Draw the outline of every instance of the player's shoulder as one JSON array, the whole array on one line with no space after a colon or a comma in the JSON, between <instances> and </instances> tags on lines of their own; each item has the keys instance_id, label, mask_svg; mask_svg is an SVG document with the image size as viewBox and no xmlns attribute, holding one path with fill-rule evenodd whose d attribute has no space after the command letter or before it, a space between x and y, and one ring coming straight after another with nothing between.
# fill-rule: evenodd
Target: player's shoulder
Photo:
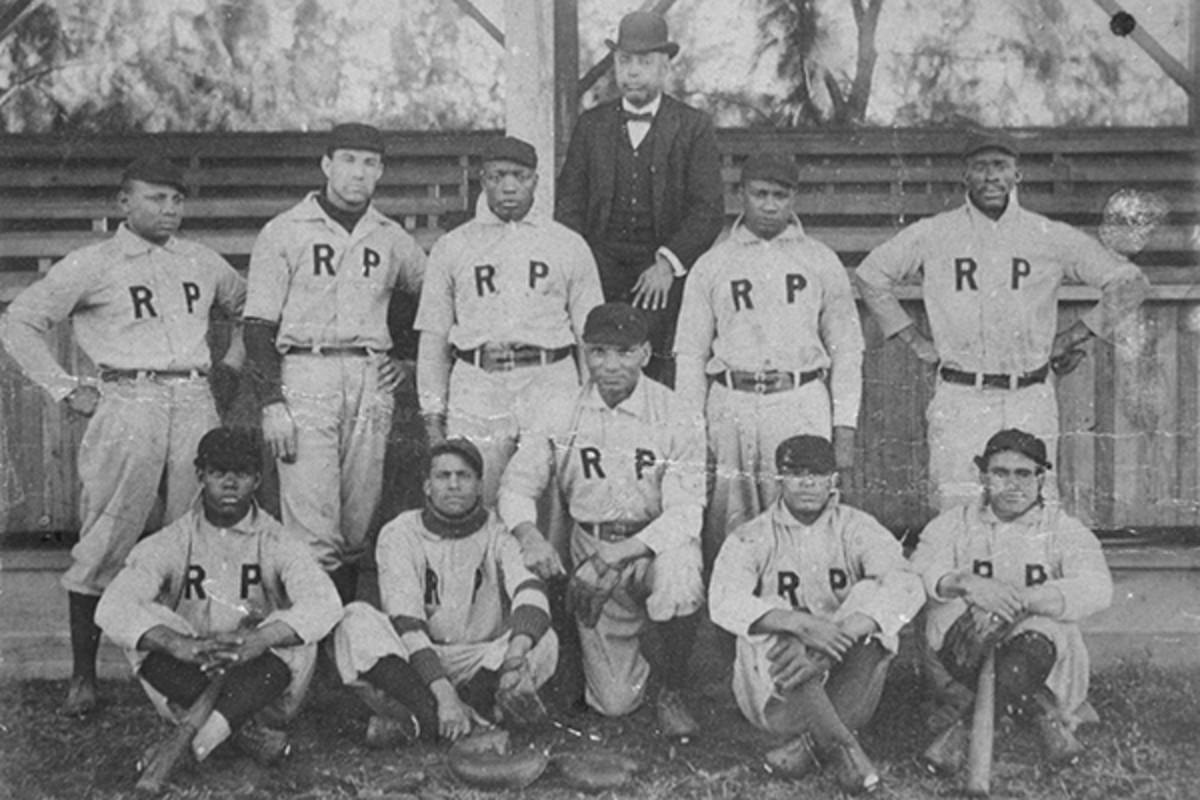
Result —
<instances>
[{"instance_id":1,"label":"player's shoulder","mask_svg":"<svg viewBox=\"0 0 1200 800\"><path fill-rule=\"evenodd\" d=\"M1083 521L1071 514L1058 503L1046 503L1040 510L1042 527L1061 534L1083 535L1089 537L1095 538L1094 532L1085 525Z\"/></svg>"},{"instance_id":2,"label":"player's shoulder","mask_svg":"<svg viewBox=\"0 0 1200 800\"><path fill-rule=\"evenodd\" d=\"M876 528L886 530L880 521L872 514L866 511L839 501L833 509L836 519L846 525L860 528Z\"/></svg>"},{"instance_id":3,"label":"player's shoulder","mask_svg":"<svg viewBox=\"0 0 1200 800\"><path fill-rule=\"evenodd\" d=\"M777 506L773 504L756 516L742 523L730 531L727 537L746 546L764 545L769 544L774 538L774 523L773 519Z\"/></svg>"},{"instance_id":4,"label":"player's shoulder","mask_svg":"<svg viewBox=\"0 0 1200 800\"><path fill-rule=\"evenodd\" d=\"M214 266L232 268L221 254L213 248L201 242L184 237L173 237L170 245L174 253L196 263L203 263Z\"/></svg>"},{"instance_id":5,"label":"player's shoulder","mask_svg":"<svg viewBox=\"0 0 1200 800\"><path fill-rule=\"evenodd\" d=\"M191 536L197 529L198 511L192 508L177 519L139 541L130 552L128 562L138 561L142 563L163 563L171 554L186 553Z\"/></svg>"},{"instance_id":6,"label":"player's shoulder","mask_svg":"<svg viewBox=\"0 0 1200 800\"><path fill-rule=\"evenodd\" d=\"M412 509L402 512L381 527L378 538L379 542L390 541L398 541L418 534L425 528L421 518L422 509Z\"/></svg>"}]
</instances>

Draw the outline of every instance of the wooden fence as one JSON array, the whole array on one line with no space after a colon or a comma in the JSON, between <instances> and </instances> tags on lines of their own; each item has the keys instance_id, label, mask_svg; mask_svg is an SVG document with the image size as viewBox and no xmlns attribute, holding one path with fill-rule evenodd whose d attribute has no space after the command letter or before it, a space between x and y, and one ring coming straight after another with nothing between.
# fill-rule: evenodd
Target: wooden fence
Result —
<instances>
[{"instance_id":1,"label":"wooden fence","mask_svg":"<svg viewBox=\"0 0 1200 800\"><path fill-rule=\"evenodd\" d=\"M1022 143L1022 204L1096 234L1106 200L1120 188L1155 194L1167 203L1171 213L1133 260L1149 274L1154 288L1141 320L1124 332L1118 344L1096 342L1081 368L1059 382L1063 435L1059 462L1065 498L1073 510L1095 527L1110 530L1200 526L1199 290L1194 286L1200 260L1200 142L1194 130L1177 129L1069 131L1037 129L1013 132ZM138 154L156 150L187 165L194 191L188 203L184 234L211 245L244 268L256 232L267 219L291 205L305 189L319 187L320 136L306 134L178 135L61 140L13 135L0 140L0 308L66 252L107 235L116 225L113 188L125 163ZM936 130L872 130L832 133L793 133L729 130L720 132L730 217L739 210L735 187L741 161L751 152L770 150L796 155L805 185L796 206L810 234L834 247L851 270L870 249L906 224L962 203L960 135ZM915 528L926 518L924 412L934 379L899 343L883 341L872 320L863 316L868 348L857 467L848 482L848 494L896 530ZM83 423L67 419L5 361L0 369L0 532L73 530L77 524L74 460ZM427 248L450 222L467 215L476 192L472 157L488 134L396 134L389 134L389 167L380 186L378 205L405 224ZM1097 294L1081 286L1062 291L1060 328L1077 318ZM55 337L59 355L71 369L88 370L65 327ZM904 293L919 317L919 288Z\"/></svg>"}]
</instances>

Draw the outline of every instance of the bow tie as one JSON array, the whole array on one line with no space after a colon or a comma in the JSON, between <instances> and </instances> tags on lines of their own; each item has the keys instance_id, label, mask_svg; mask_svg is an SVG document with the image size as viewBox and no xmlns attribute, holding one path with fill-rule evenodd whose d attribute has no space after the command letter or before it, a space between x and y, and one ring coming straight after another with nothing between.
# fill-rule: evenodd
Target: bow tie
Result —
<instances>
[{"instance_id":1,"label":"bow tie","mask_svg":"<svg viewBox=\"0 0 1200 800\"><path fill-rule=\"evenodd\" d=\"M652 123L654 118L654 114L650 112L638 113L622 110L622 120L625 122L637 122Z\"/></svg>"}]
</instances>

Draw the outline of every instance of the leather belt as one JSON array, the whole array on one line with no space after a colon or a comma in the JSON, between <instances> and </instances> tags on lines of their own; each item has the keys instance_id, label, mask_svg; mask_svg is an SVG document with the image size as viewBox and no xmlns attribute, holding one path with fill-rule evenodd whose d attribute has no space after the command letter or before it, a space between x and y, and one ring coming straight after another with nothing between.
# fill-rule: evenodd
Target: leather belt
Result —
<instances>
[{"instance_id":1,"label":"leather belt","mask_svg":"<svg viewBox=\"0 0 1200 800\"><path fill-rule=\"evenodd\" d=\"M974 386L980 388L1018 389L1044 382L1049 375L1049 364L1045 364L1039 368L1022 374L990 373L976 373L958 370L950 367L941 367L938 372L942 379L950 383Z\"/></svg>"},{"instance_id":2,"label":"leather belt","mask_svg":"<svg viewBox=\"0 0 1200 800\"><path fill-rule=\"evenodd\" d=\"M373 352L370 348L363 346L312 346L308 347L288 346L286 354L342 356L359 356L364 357L369 355Z\"/></svg>"},{"instance_id":3,"label":"leather belt","mask_svg":"<svg viewBox=\"0 0 1200 800\"><path fill-rule=\"evenodd\" d=\"M826 370L819 369L805 372L767 370L754 372L746 371L728 370L715 374L714 378L716 382L735 390L763 394L770 394L793 389L824 376Z\"/></svg>"},{"instance_id":4,"label":"leather belt","mask_svg":"<svg viewBox=\"0 0 1200 800\"><path fill-rule=\"evenodd\" d=\"M531 345L517 344L497 344L490 343L468 350L454 349L454 355L458 359L474 365L487 372L508 371L518 368L532 366L542 366L558 362L574 353L574 345L551 349L546 349Z\"/></svg>"},{"instance_id":5,"label":"leather belt","mask_svg":"<svg viewBox=\"0 0 1200 800\"><path fill-rule=\"evenodd\" d=\"M100 380L106 382L113 382L124 380L198 379L206 376L207 372L201 369L187 370L145 370L104 368L99 371Z\"/></svg>"},{"instance_id":6,"label":"leather belt","mask_svg":"<svg viewBox=\"0 0 1200 800\"><path fill-rule=\"evenodd\" d=\"M614 522L591 523L580 522L579 525L584 531L605 541L620 541L631 537L647 527L650 521L612 521Z\"/></svg>"}]
</instances>

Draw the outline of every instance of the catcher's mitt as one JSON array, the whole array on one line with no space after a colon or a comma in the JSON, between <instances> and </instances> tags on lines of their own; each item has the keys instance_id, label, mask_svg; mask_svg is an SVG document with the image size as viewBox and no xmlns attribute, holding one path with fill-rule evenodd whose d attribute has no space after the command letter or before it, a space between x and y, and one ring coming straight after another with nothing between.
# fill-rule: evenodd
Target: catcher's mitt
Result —
<instances>
[{"instance_id":1,"label":"catcher's mitt","mask_svg":"<svg viewBox=\"0 0 1200 800\"><path fill-rule=\"evenodd\" d=\"M1014 623L1006 622L1001 618L977 607L972 606L956 619L947 632L938 655L947 672L957 681L968 686L974 686L978 672L988 652L1012 630Z\"/></svg>"},{"instance_id":2,"label":"catcher's mitt","mask_svg":"<svg viewBox=\"0 0 1200 800\"><path fill-rule=\"evenodd\" d=\"M602 750L590 750L556 756L555 762L565 782L574 788L586 791L600 791L619 787L628 782L640 766L636 760L618 753Z\"/></svg>"},{"instance_id":3,"label":"catcher's mitt","mask_svg":"<svg viewBox=\"0 0 1200 800\"><path fill-rule=\"evenodd\" d=\"M506 660L501 666L495 698L496 709L502 721L511 725L528 727L539 726L547 722L549 716L538 694L527 657Z\"/></svg>"},{"instance_id":4,"label":"catcher's mitt","mask_svg":"<svg viewBox=\"0 0 1200 800\"><path fill-rule=\"evenodd\" d=\"M601 615L603 607L619 584L621 579L622 569L606 562L597 554L593 554L576 568L570 578L567 589L567 606L575 615L582 626L589 628L595 627Z\"/></svg>"},{"instance_id":5,"label":"catcher's mitt","mask_svg":"<svg viewBox=\"0 0 1200 800\"><path fill-rule=\"evenodd\" d=\"M473 786L486 789L515 789L524 788L542 775L550 760L545 752L532 748L525 748L517 752L510 752L508 734L501 730L489 730L476 733L459 740L450 749L447 755L447 762L450 769L461 781Z\"/></svg>"}]
</instances>

